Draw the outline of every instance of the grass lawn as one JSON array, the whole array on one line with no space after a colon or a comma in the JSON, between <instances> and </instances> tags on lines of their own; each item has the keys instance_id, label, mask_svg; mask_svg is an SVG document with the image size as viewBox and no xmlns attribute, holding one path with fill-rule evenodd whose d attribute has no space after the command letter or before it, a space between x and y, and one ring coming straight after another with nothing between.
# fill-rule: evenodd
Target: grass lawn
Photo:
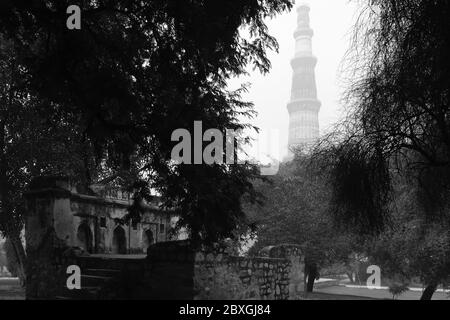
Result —
<instances>
[{"instance_id":1,"label":"grass lawn","mask_svg":"<svg viewBox=\"0 0 450 320\"><path fill-rule=\"evenodd\" d=\"M25 298L25 292L24 288L21 287L19 282L17 278L0 278L0 300L24 300Z\"/></svg>"}]
</instances>

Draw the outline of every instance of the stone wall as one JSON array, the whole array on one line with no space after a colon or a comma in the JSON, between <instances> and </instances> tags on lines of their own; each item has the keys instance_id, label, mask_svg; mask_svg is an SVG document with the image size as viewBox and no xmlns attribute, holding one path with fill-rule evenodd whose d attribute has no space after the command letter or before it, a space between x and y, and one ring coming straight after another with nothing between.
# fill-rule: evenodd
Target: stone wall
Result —
<instances>
[{"instance_id":1,"label":"stone wall","mask_svg":"<svg viewBox=\"0 0 450 320\"><path fill-rule=\"evenodd\" d=\"M197 251L192 249L187 241L157 243L149 248L146 259L130 259L120 267L121 273L101 290L100 299L201 300L278 300L299 299L303 292L303 267L300 255L296 248L281 257L266 256L249 258L232 256L222 251ZM80 266L82 270L87 268L74 250L66 246L50 231L44 238L41 246L30 259L27 293L27 299L53 299L63 292L67 276L65 272L68 265L74 264ZM273 248L276 250L283 246ZM110 263L115 263L111 258Z\"/></svg>"},{"instance_id":2,"label":"stone wall","mask_svg":"<svg viewBox=\"0 0 450 320\"><path fill-rule=\"evenodd\" d=\"M105 288L103 297L114 299L224 299L239 300L244 299L267 300L277 300L296 299L303 293L303 268L301 250L296 245L282 245L263 249L258 257L249 258L233 256L221 249L209 250L198 250L193 248L188 241L159 242L148 248L146 257L127 264L120 268L121 274ZM95 249L101 249L99 238L97 218L106 213L111 219L126 209L126 203L114 200L76 193L71 187L68 179L54 178L46 178L33 182L27 195L28 215L26 220L27 266L27 286L26 293L28 299L52 299L59 295L64 288L67 277L66 267L73 264L82 266L80 258L84 251L77 249L76 226L85 219L92 221L92 225L87 224L94 231ZM109 245L105 243L105 253Z\"/></svg>"},{"instance_id":3,"label":"stone wall","mask_svg":"<svg viewBox=\"0 0 450 320\"><path fill-rule=\"evenodd\" d=\"M221 250L205 251L193 250L187 241L155 244L149 248L143 279L140 291L146 298L155 299L189 299L216 300L220 299L239 300L247 299L262 300L278 300L297 299L303 293L303 269L301 253L298 247L290 245L285 245L268 248L262 252L262 257L249 258L232 256Z\"/></svg>"},{"instance_id":4,"label":"stone wall","mask_svg":"<svg viewBox=\"0 0 450 320\"><path fill-rule=\"evenodd\" d=\"M80 253L75 249L66 246L56 235L53 229L49 228L47 232L40 237L39 242L35 242L27 247L27 260L26 299L53 299L58 296L64 291L67 277L67 267L71 265L77 265L77 255Z\"/></svg>"},{"instance_id":5,"label":"stone wall","mask_svg":"<svg viewBox=\"0 0 450 320\"><path fill-rule=\"evenodd\" d=\"M196 298L201 299L232 299L241 300L245 299L268 300L284 300L289 298L289 284L290 262L286 259L256 258L249 258L228 256L224 256L222 261L218 261L220 254L214 256L210 254L203 258L203 254L199 254L201 261L196 261L195 271Z\"/></svg>"}]
</instances>

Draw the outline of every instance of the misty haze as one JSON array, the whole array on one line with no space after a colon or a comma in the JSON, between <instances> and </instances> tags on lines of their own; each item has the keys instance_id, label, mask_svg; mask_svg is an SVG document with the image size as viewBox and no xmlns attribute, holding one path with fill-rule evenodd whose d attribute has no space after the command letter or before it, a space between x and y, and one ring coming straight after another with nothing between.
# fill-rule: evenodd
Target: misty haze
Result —
<instances>
[{"instance_id":1,"label":"misty haze","mask_svg":"<svg viewBox=\"0 0 450 320\"><path fill-rule=\"evenodd\" d=\"M315 0L294 3L290 0L200 0L122 1L21 0L0 2L0 300L167 300L171 303L146 305L178 317L279 316L277 300L290 300L283 311L309 300L449 300L450 267L450 5L449 1ZM209 301L224 302L220 308Z\"/></svg>"}]
</instances>

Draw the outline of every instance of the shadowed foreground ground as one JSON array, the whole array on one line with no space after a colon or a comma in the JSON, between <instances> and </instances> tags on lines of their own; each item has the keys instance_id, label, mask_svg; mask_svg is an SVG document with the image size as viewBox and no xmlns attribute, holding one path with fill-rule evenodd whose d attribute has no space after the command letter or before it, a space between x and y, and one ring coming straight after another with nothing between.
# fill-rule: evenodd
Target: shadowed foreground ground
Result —
<instances>
[{"instance_id":1,"label":"shadowed foreground ground","mask_svg":"<svg viewBox=\"0 0 450 320\"><path fill-rule=\"evenodd\" d=\"M0 278L0 300L21 300L25 299L25 292L23 288L21 287L17 278Z\"/></svg>"},{"instance_id":2,"label":"shadowed foreground ground","mask_svg":"<svg viewBox=\"0 0 450 320\"><path fill-rule=\"evenodd\" d=\"M307 300L366 300L389 299L393 298L387 290L372 290L365 288L354 288L337 285L319 289L314 293L308 295ZM23 300L25 297L24 289L20 287L18 280L15 278L0 278L0 300ZM408 291L397 299L402 300L419 300L422 292L416 291ZM436 292L433 297L433 300L450 300L448 294L441 292Z\"/></svg>"}]
</instances>

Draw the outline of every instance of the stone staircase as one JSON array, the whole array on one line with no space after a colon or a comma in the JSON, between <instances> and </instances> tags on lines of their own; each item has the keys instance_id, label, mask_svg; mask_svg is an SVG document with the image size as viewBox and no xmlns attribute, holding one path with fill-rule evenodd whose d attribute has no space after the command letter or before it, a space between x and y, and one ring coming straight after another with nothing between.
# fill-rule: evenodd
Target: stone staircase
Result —
<instances>
[{"instance_id":1,"label":"stone staircase","mask_svg":"<svg viewBox=\"0 0 450 320\"><path fill-rule=\"evenodd\" d=\"M78 264L81 269L81 289L76 289L70 290L64 287L60 295L55 298L58 300L92 300L111 299L113 295L117 294L117 289L124 277L126 278L126 270L137 270L143 262L143 257L123 256L94 255L90 256L83 256L78 258Z\"/></svg>"}]
</instances>

